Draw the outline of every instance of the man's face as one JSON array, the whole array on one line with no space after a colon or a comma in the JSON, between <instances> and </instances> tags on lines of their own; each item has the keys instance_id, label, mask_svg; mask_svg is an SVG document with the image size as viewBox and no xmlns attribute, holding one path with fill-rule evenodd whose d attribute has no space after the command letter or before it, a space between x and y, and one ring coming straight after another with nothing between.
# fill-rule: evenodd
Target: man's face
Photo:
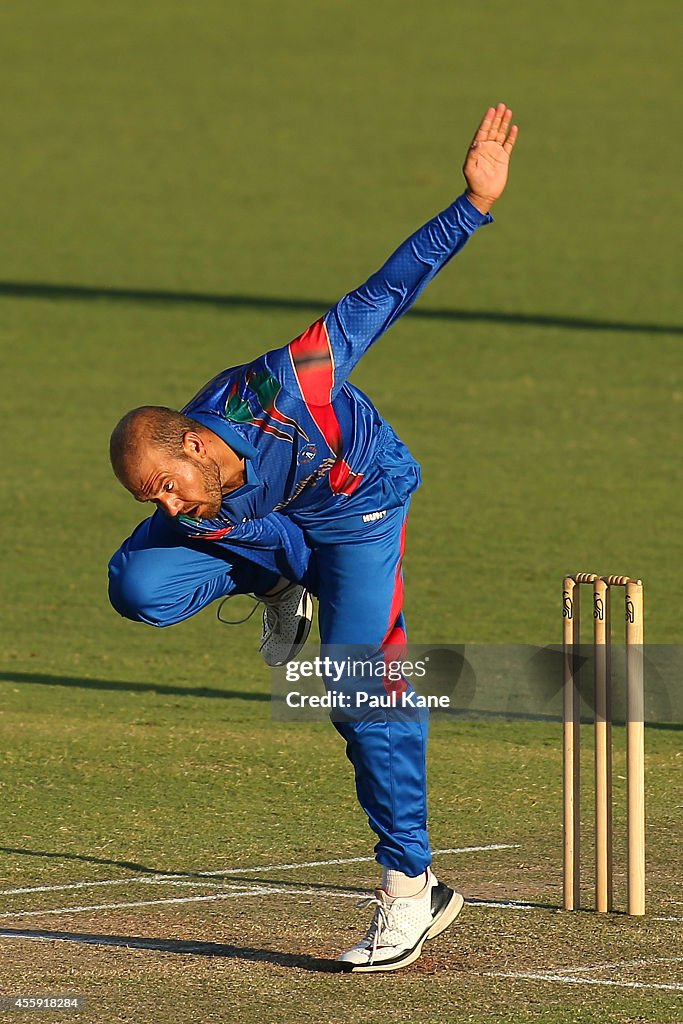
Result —
<instances>
[{"instance_id":1,"label":"man's face","mask_svg":"<svg viewBox=\"0 0 683 1024\"><path fill-rule=\"evenodd\" d=\"M172 517L182 514L196 518L213 519L219 514L222 501L221 477L218 465L205 450L201 453L191 451L177 457L149 446L146 451L140 453L134 466L127 467L126 476L121 481L137 500L143 502L150 501Z\"/></svg>"}]
</instances>

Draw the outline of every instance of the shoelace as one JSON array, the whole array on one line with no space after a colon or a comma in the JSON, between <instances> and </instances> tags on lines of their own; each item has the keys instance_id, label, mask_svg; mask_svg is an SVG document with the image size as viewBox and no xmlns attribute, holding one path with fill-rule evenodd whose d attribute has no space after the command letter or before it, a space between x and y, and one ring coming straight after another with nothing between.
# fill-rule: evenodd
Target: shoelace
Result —
<instances>
[{"instance_id":1,"label":"shoelace","mask_svg":"<svg viewBox=\"0 0 683 1024\"><path fill-rule=\"evenodd\" d=\"M357 904L359 908L367 909L371 906L375 905L375 912L372 921L364 938L365 943L369 940L372 934L372 947L369 962L370 964L374 963L374 959L382 932L391 928L392 924L392 907L387 905L383 900L374 895L363 899Z\"/></svg>"},{"instance_id":2,"label":"shoelace","mask_svg":"<svg viewBox=\"0 0 683 1024\"><path fill-rule=\"evenodd\" d=\"M263 601L264 606L264 632L263 641L260 648L262 648L272 634L280 632L280 628L281 618L279 606L271 604L267 601Z\"/></svg>"},{"instance_id":3,"label":"shoelace","mask_svg":"<svg viewBox=\"0 0 683 1024\"><path fill-rule=\"evenodd\" d=\"M263 604L265 608L265 614L270 632L275 632L280 622L279 598L293 585L289 584L274 595L258 595L254 593L249 593L242 595L229 595L222 600L218 606L216 613L217 620L224 624L233 625L242 624L249 620L255 613L259 604ZM254 601L254 605L245 617L235 620L229 620L221 617L221 610L227 602L238 596L244 596Z\"/></svg>"},{"instance_id":4,"label":"shoelace","mask_svg":"<svg viewBox=\"0 0 683 1024\"><path fill-rule=\"evenodd\" d=\"M253 594L246 594L242 595L229 595L220 602L216 611L216 616L218 621L224 624L233 625L237 625L245 623L253 616L257 609L259 604L264 603L262 599ZM229 620L221 616L221 612L225 604L236 596L243 596L251 599L255 602L253 606L245 617L235 620Z\"/></svg>"}]
</instances>

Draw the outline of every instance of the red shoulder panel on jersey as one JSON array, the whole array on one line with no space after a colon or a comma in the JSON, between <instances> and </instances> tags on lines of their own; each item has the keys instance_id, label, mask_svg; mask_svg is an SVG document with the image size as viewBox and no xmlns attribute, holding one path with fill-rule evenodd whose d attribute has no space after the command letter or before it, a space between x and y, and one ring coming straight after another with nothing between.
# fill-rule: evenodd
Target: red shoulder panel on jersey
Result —
<instances>
[{"instance_id":1,"label":"red shoulder panel on jersey","mask_svg":"<svg viewBox=\"0 0 683 1024\"><path fill-rule=\"evenodd\" d=\"M334 380L334 359L326 326L322 319L315 323L289 345L292 363L302 396L311 415L337 460L329 475L330 487L334 493L351 494L361 482L363 475L355 473L343 458L343 442L340 425L334 409L331 404L331 397Z\"/></svg>"},{"instance_id":2,"label":"red shoulder panel on jersey","mask_svg":"<svg viewBox=\"0 0 683 1024\"><path fill-rule=\"evenodd\" d=\"M290 343L290 355L302 395L307 405L328 405L331 401L331 397L334 380L334 359L326 326L323 318L312 325L301 335Z\"/></svg>"}]
</instances>

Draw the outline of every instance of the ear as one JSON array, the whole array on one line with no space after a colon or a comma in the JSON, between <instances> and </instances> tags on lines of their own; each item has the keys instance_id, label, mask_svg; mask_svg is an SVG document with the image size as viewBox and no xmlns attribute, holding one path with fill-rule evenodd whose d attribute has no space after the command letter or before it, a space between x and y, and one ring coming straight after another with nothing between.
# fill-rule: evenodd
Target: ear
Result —
<instances>
[{"instance_id":1,"label":"ear","mask_svg":"<svg viewBox=\"0 0 683 1024\"><path fill-rule=\"evenodd\" d=\"M183 436L183 450L186 455L194 459L203 460L207 454L207 449L204 441L200 434L191 430L185 432Z\"/></svg>"}]
</instances>

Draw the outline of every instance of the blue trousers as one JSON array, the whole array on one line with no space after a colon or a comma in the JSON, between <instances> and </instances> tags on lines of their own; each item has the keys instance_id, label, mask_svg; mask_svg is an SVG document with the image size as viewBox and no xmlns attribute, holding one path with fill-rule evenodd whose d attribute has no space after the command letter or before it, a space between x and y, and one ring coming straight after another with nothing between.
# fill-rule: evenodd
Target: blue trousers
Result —
<instances>
[{"instance_id":1,"label":"blue trousers","mask_svg":"<svg viewBox=\"0 0 683 1024\"><path fill-rule=\"evenodd\" d=\"M282 541L267 558L259 552L259 563L250 560L246 550L231 549L230 543L187 541L159 511L143 522L115 553L109 564L109 593L112 606L127 618L161 627L186 619L214 600L231 594L267 592L283 576L303 582L319 599L319 629L324 651L355 652L378 658L405 642L402 563L407 506L389 510L378 520L365 524L359 516L324 521L301 530L290 520L275 514ZM377 711L333 723L346 742L347 755L353 766L358 799L378 840L375 851L379 864L414 877L423 872L431 861L427 829L426 771L427 717L423 710L397 713Z\"/></svg>"}]
</instances>

